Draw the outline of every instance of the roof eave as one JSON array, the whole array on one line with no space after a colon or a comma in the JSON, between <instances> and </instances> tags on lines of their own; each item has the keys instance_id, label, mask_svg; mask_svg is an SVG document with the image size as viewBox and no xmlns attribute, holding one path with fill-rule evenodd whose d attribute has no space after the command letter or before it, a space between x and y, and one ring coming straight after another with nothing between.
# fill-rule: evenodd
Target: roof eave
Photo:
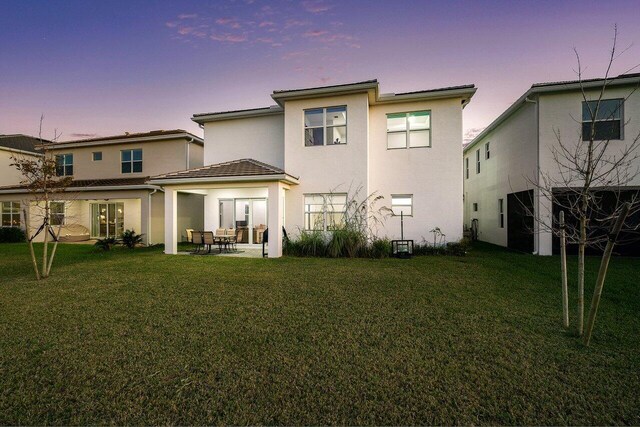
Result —
<instances>
[{"instance_id":1,"label":"roof eave","mask_svg":"<svg viewBox=\"0 0 640 427\"><path fill-rule=\"evenodd\" d=\"M24 150L19 149L10 147L2 146L0 146L0 150L2 151L6 151L21 154L33 156L37 157L41 157L44 155L43 154L36 152Z\"/></svg>"},{"instance_id":2,"label":"roof eave","mask_svg":"<svg viewBox=\"0 0 640 427\"><path fill-rule=\"evenodd\" d=\"M203 124L209 122L221 121L246 118L280 115L284 114L284 110L281 108L276 108L268 107L262 110L258 110L240 111L224 113L215 113L204 115L193 115L191 120L199 124Z\"/></svg>"},{"instance_id":3,"label":"roof eave","mask_svg":"<svg viewBox=\"0 0 640 427\"><path fill-rule=\"evenodd\" d=\"M377 81L361 83L356 84L339 86L338 87L332 86L299 90L273 92L271 96L273 100L283 107L285 101L333 96L339 96L363 93L369 93L371 102L378 98L378 89L379 85Z\"/></svg>"},{"instance_id":4,"label":"roof eave","mask_svg":"<svg viewBox=\"0 0 640 427\"><path fill-rule=\"evenodd\" d=\"M149 142L176 139L180 139L191 140L199 145L204 145L204 140L201 138L187 132L179 133L163 135L157 135L135 138L118 138L106 140L75 142L73 141L38 145L38 147L45 147L49 150L56 150L70 148L74 148L90 146L97 146L110 145L125 144L129 143L133 144L143 142Z\"/></svg>"},{"instance_id":5,"label":"roof eave","mask_svg":"<svg viewBox=\"0 0 640 427\"><path fill-rule=\"evenodd\" d=\"M477 90L475 86L471 87L468 87L452 89L420 92L408 94L401 94L383 95L379 96L375 103L376 104L382 104L403 102L441 99L454 98L461 98L469 100L473 97Z\"/></svg>"},{"instance_id":6,"label":"roof eave","mask_svg":"<svg viewBox=\"0 0 640 427\"><path fill-rule=\"evenodd\" d=\"M100 191L108 191L131 190L162 190L162 188L156 185L150 184L144 184L140 185L126 185L102 186L94 187L90 186L86 187L66 187L63 192L58 192L55 194L63 194L69 192L77 192ZM19 189L5 189L7 190L0 189L0 194L28 194L33 192L25 188ZM36 193L41 193L41 191L36 191Z\"/></svg>"}]
</instances>

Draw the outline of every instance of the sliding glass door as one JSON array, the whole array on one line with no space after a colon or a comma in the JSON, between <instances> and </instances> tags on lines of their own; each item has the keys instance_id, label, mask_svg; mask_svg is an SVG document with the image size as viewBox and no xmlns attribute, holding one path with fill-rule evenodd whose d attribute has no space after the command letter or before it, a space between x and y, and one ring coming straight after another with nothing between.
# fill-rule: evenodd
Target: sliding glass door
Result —
<instances>
[{"instance_id":1,"label":"sliding glass door","mask_svg":"<svg viewBox=\"0 0 640 427\"><path fill-rule=\"evenodd\" d=\"M124 230L124 204L117 202L115 203L91 203L91 237L95 238L120 237Z\"/></svg>"},{"instance_id":2,"label":"sliding glass door","mask_svg":"<svg viewBox=\"0 0 640 427\"><path fill-rule=\"evenodd\" d=\"M237 233L238 243L261 243L262 239L263 233L267 226L267 199L219 199L220 228L235 228Z\"/></svg>"}]
</instances>

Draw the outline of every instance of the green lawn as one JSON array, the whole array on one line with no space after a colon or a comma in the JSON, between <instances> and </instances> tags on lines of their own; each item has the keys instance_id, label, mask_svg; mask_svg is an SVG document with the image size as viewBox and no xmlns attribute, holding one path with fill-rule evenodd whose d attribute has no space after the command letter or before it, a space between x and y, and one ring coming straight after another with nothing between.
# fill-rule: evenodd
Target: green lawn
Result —
<instances>
[{"instance_id":1,"label":"green lawn","mask_svg":"<svg viewBox=\"0 0 640 427\"><path fill-rule=\"evenodd\" d=\"M284 258L275 260L163 255L157 248L97 254L91 246L61 244L52 277L42 283L33 281L25 245L0 244L0 425L13 424L640 424L640 259L613 259L591 347L585 349L571 333L562 330L558 259L514 254L488 246L477 246L468 257L422 257L409 260L321 259ZM592 286L599 260L589 259L588 282Z\"/></svg>"}]
</instances>

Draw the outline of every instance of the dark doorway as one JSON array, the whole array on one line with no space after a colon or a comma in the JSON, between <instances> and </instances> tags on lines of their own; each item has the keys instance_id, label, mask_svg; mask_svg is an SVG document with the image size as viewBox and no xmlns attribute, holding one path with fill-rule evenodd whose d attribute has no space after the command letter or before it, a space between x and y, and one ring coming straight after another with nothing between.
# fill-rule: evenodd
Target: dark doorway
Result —
<instances>
[{"instance_id":1,"label":"dark doorway","mask_svg":"<svg viewBox=\"0 0 640 427\"><path fill-rule=\"evenodd\" d=\"M524 191L513 193L507 195L507 233L508 237L507 246L511 249L523 252L532 253L534 250L534 236L533 232L534 222L534 218L533 189Z\"/></svg>"}]
</instances>

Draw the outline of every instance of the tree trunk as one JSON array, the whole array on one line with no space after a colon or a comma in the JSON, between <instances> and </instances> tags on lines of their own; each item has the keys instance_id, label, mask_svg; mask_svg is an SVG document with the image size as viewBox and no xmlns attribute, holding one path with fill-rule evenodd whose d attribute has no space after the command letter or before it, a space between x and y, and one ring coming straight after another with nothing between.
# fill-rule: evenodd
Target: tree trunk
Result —
<instances>
[{"instance_id":1,"label":"tree trunk","mask_svg":"<svg viewBox=\"0 0 640 427\"><path fill-rule=\"evenodd\" d=\"M28 215L28 211L25 209L23 209L23 212L27 237L32 263L37 280L40 280L40 275L38 267L34 249L33 247L33 243L30 237L30 219Z\"/></svg>"},{"instance_id":2,"label":"tree trunk","mask_svg":"<svg viewBox=\"0 0 640 427\"><path fill-rule=\"evenodd\" d=\"M563 324L565 328L569 328L569 317L568 294L567 271L566 244L565 220L563 210L559 213L560 225L560 239L561 261L562 283L562 295L563 317Z\"/></svg>"},{"instance_id":3,"label":"tree trunk","mask_svg":"<svg viewBox=\"0 0 640 427\"><path fill-rule=\"evenodd\" d=\"M626 203L623 207L610 234L602 259L591 305L584 339L584 343L587 347L590 341L601 296L607 271L613 248L629 211L630 207L629 203Z\"/></svg>"},{"instance_id":4,"label":"tree trunk","mask_svg":"<svg viewBox=\"0 0 640 427\"><path fill-rule=\"evenodd\" d=\"M47 276L49 276L56 251L59 242L59 238L62 226L62 222L61 224L59 224L54 245L50 256L47 268Z\"/></svg>"},{"instance_id":5,"label":"tree trunk","mask_svg":"<svg viewBox=\"0 0 640 427\"><path fill-rule=\"evenodd\" d=\"M48 259L48 248L49 226L49 207L48 200L45 199L45 213L43 221L44 228L43 229L44 234L43 245L43 251L42 272L41 274L43 278L48 277L47 271Z\"/></svg>"},{"instance_id":6,"label":"tree trunk","mask_svg":"<svg viewBox=\"0 0 640 427\"><path fill-rule=\"evenodd\" d=\"M580 219L580 234L579 243L578 266L578 320L577 331L579 336L582 336L584 324L584 281L585 259L586 237L586 219L583 215Z\"/></svg>"}]
</instances>

